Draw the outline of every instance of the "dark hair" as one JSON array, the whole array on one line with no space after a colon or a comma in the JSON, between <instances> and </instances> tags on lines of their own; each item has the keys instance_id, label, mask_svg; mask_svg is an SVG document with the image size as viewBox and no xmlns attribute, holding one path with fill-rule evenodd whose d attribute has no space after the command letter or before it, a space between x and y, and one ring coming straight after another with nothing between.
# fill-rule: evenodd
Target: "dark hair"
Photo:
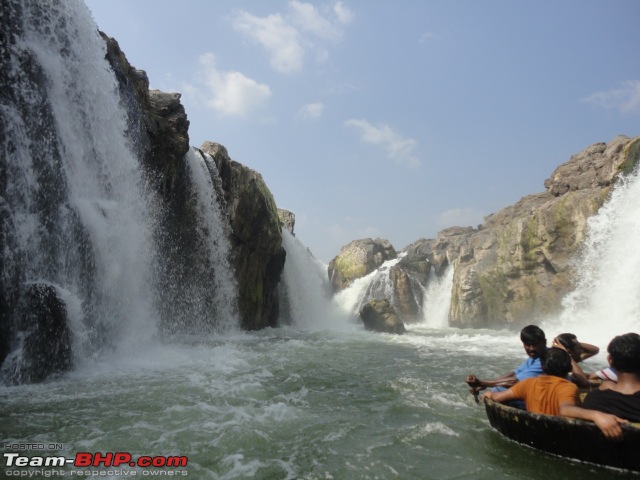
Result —
<instances>
[{"instance_id":1,"label":"dark hair","mask_svg":"<svg viewBox=\"0 0 640 480\"><path fill-rule=\"evenodd\" d=\"M565 378L572 369L571 357L570 357L569 353L562 349L555 347L550 347L540 354L542 370L545 374Z\"/></svg>"},{"instance_id":2,"label":"dark hair","mask_svg":"<svg viewBox=\"0 0 640 480\"><path fill-rule=\"evenodd\" d=\"M612 366L618 371L625 373L632 373L640 375L640 336L636 333L628 333L613 338L606 349L611 357Z\"/></svg>"},{"instance_id":3,"label":"dark hair","mask_svg":"<svg viewBox=\"0 0 640 480\"><path fill-rule=\"evenodd\" d=\"M559 342L560 343L567 349L572 350L575 346L575 342L577 341L577 337L575 334L569 333L563 333L561 334L560 334L556 337Z\"/></svg>"},{"instance_id":4,"label":"dark hair","mask_svg":"<svg viewBox=\"0 0 640 480\"><path fill-rule=\"evenodd\" d=\"M520 334L520 338L523 344L528 345L537 345L542 343L546 343L546 338L544 333L542 329L535 325L528 325L521 330Z\"/></svg>"}]
</instances>

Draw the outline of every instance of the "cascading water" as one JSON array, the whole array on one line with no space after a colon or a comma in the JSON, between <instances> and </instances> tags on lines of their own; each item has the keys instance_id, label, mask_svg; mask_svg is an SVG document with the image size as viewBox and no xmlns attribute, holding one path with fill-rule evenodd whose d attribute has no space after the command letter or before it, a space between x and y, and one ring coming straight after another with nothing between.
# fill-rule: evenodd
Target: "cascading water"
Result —
<instances>
[{"instance_id":1,"label":"cascading water","mask_svg":"<svg viewBox=\"0 0 640 480\"><path fill-rule=\"evenodd\" d=\"M575 268L579 275L577 285L573 292L566 296L563 303L564 311L557 322L550 322L555 328L574 332L581 338L601 339L604 343L614 336L632 331L640 332L640 251L637 246L640 232L640 176L637 170L634 174L621 179L606 204L602 206L598 214L588 220L588 230L582 254L577 260Z\"/></svg>"},{"instance_id":2,"label":"cascading water","mask_svg":"<svg viewBox=\"0 0 640 480\"><path fill-rule=\"evenodd\" d=\"M295 325L302 328L316 330L330 328L343 328L354 325L350 312L341 308L331 297L332 293L327 274L327 266L318 261L303 244L287 230L283 228L283 245L287 254L281 286L281 314L280 323Z\"/></svg>"},{"instance_id":3,"label":"cascading water","mask_svg":"<svg viewBox=\"0 0 640 480\"><path fill-rule=\"evenodd\" d=\"M13 87L14 97L2 103L5 157L7 168L6 188L3 194L5 244L3 290L15 298L26 284L47 282L77 296L84 309L85 320L91 325L93 346L84 350L99 349L105 338L119 337L135 344L155 334L152 267L153 257L153 217L150 213L153 198L143 193L145 186L138 162L128 147L123 133L127 127L125 115L120 106L114 74L108 70L105 58L106 48L86 8L73 2L60 2L44 10L36 0L12 4L22 19L8 63L11 79L22 79Z\"/></svg>"},{"instance_id":4,"label":"cascading water","mask_svg":"<svg viewBox=\"0 0 640 480\"><path fill-rule=\"evenodd\" d=\"M424 323L426 327L435 328L444 328L449 326L449 315L451 303L452 290L454 267L449 265L444 274L438 278L433 267L429 277L429 282L426 289L424 289L423 312Z\"/></svg>"},{"instance_id":5,"label":"cascading water","mask_svg":"<svg viewBox=\"0 0 640 480\"><path fill-rule=\"evenodd\" d=\"M199 239L208 258L204 259L210 264L206 270L206 278L202 279L207 289L212 288L216 293L214 300L217 304L210 307L210 311L224 312L217 326L219 331L227 331L235 328L240 324L237 315L237 288L234 277L231 273L229 259L230 245L224 215L219 200L222 196L222 189L218 172L214 161L211 156L201 151L192 148L186 155L186 159L193 190L197 198L196 205L197 215L200 220L197 227ZM206 316L208 312L201 312L200 316Z\"/></svg>"},{"instance_id":6,"label":"cascading water","mask_svg":"<svg viewBox=\"0 0 640 480\"><path fill-rule=\"evenodd\" d=\"M374 299L388 299L393 305L393 288L389 276L389 269L394 266L402 259L402 255L397 258L385 262L377 269L365 276L354 280L349 287L339 292L335 296L335 301L342 306L343 309L357 315L367 301Z\"/></svg>"},{"instance_id":7,"label":"cascading water","mask_svg":"<svg viewBox=\"0 0 640 480\"><path fill-rule=\"evenodd\" d=\"M171 278L172 271L162 263L177 256L160 249L180 250L157 233L166 230L157 199L135 152L138 148L127 135L127 112L123 109L115 75L105 59L106 46L86 6L80 1L7 0L2 2L2 77L0 85L0 118L3 175L0 181L1 263L0 328L9 333L0 343L0 362L4 357L3 378L12 383L35 381L33 363L23 351L38 350L44 331L63 353L72 342L72 357L62 364L83 362L111 349L127 352L157 337L161 318L178 316L174 311L167 312L167 299L179 298L182 317L200 317L191 323L211 330L211 325L225 329L238 323L235 308L235 288L227 259L229 250L215 188L216 166L201 155L190 151L184 159L188 172L198 240L192 241L200 247L192 256L202 259L197 278L189 278L189 265L180 270L187 273L179 279ZM41 309L65 312L51 325L32 326L31 314ZM199 285L199 290L184 288Z\"/></svg>"}]
</instances>

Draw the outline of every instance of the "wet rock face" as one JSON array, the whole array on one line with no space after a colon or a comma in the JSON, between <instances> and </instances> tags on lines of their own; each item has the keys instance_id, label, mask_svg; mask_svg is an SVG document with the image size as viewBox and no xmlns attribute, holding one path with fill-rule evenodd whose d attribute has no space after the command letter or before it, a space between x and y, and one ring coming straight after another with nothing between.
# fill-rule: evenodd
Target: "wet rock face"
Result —
<instances>
[{"instance_id":1,"label":"wet rock face","mask_svg":"<svg viewBox=\"0 0 640 480\"><path fill-rule=\"evenodd\" d=\"M277 325L279 310L278 285L284 266L286 253L282 245L282 235L280 219L273 197L260 174L235 161L231 160L225 148L217 143L205 142L201 147L202 151L210 155L214 159L220 175L227 214L231 223L232 264L235 271L239 290L238 299L243 329L254 330Z\"/></svg>"},{"instance_id":2,"label":"wet rock face","mask_svg":"<svg viewBox=\"0 0 640 480\"><path fill-rule=\"evenodd\" d=\"M388 300L384 299L380 300L373 300L364 305L360 312L360 316L364 324L365 329L378 332L400 334L405 333L406 329Z\"/></svg>"},{"instance_id":3,"label":"wet rock face","mask_svg":"<svg viewBox=\"0 0 640 480\"><path fill-rule=\"evenodd\" d=\"M368 239L356 240L341 248L339 255L329 262L328 271L329 278L334 291L339 291L349 286L354 279L362 277L372 272L382 265L385 261L397 258L397 253L389 241L382 239Z\"/></svg>"},{"instance_id":4,"label":"wet rock face","mask_svg":"<svg viewBox=\"0 0 640 480\"><path fill-rule=\"evenodd\" d=\"M171 202L173 196L180 196L184 188L185 167L183 159L189 148L188 128L189 124L185 110L180 101L180 93L168 93L157 90L149 90L149 82L146 72L131 66L116 40L100 32L107 45L107 60L113 69L117 79L121 97L128 114L128 134L131 138L131 144L140 158L148 172L154 186L164 201Z\"/></svg>"},{"instance_id":5,"label":"wet rock face","mask_svg":"<svg viewBox=\"0 0 640 480\"><path fill-rule=\"evenodd\" d=\"M24 291L19 302L21 314L17 321L11 342L15 348L12 354L3 365L3 378L9 383L17 384L41 382L54 373L60 373L70 370L72 365L72 355L71 334L67 321L67 310L65 302L61 299L56 288L47 284L36 283L27 286Z\"/></svg>"}]
</instances>

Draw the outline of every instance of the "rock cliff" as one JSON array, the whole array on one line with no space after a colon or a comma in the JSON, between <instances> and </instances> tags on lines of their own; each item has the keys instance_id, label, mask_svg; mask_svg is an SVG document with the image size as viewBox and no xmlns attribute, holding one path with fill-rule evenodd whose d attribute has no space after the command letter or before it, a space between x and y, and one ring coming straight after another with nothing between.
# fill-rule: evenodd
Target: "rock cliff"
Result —
<instances>
[{"instance_id":1,"label":"rock cliff","mask_svg":"<svg viewBox=\"0 0 640 480\"><path fill-rule=\"evenodd\" d=\"M524 197L515 204L487 217L480 227L452 227L439 232L435 239L420 239L404 249L399 262L393 267L394 273L389 275L392 293L386 295L404 322L414 321L422 306L422 296L416 293L427 284L431 275L441 276L450 265L454 267L450 321L450 325L462 327L520 326L560 311L562 298L573 288L572 262L585 237L588 218L597 212L606 199L619 176L632 171L638 162L640 147L640 137L619 136L608 143L598 143L571 157L569 161L559 166L545 182L546 191ZM347 245L330 264L329 272L335 292L345 287L354 279L369 273L376 264L353 260L355 248ZM340 268L345 263L349 269Z\"/></svg>"},{"instance_id":2,"label":"rock cliff","mask_svg":"<svg viewBox=\"0 0 640 480\"><path fill-rule=\"evenodd\" d=\"M177 253L179 258L167 257L165 267L168 276L187 278L187 270L193 271L201 261L194 242L197 217L190 206L190 187L183 157L189 148L188 129L189 124L178 93L166 93L155 90L150 91L146 73L131 66L113 38L103 35L108 46L108 59L118 77L122 97L128 105L130 132L140 149L139 153L161 200L167 226L162 240L166 245L175 244L183 246ZM274 200L260 174L232 160L223 146L212 142L206 142L199 148L214 159L220 178L229 221L232 249L231 260L238 286L238 307L242 329L254 330L276 325L279 311L277 289L285 258L280 227L280 222ZM180 311L174 305L180 300L176 298L167 298L165 311ZM190 288L210 288L205 285L191 285ZM165 248L169 252L176 252L171 248Z\"/></svg>"},{"instance_id":3,"label":"rock cliff","mask_svg":"<svg viewBox=\"0 0 640 480\"><path fill-rule=\"evenodd\" d=\"M524 197L515 204L487 217L484 224L475 231L456 237L448 247L455 262L455 268L450 321L455 326L521 325L560 312L562 299L573 287L572 261L585 237L588 218L598 211L621 173L631 171L637 164L640 139L620 136L607 143L594 144L557 168L545 183L546 192Z\"/></svg>"}]
</instances>

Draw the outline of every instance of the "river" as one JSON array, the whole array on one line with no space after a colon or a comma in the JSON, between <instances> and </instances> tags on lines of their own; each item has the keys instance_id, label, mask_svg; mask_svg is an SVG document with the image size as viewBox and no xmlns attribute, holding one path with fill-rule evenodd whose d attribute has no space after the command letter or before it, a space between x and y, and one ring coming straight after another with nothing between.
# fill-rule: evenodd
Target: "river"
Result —
<instances>
[{"instance_id":1,"label":"river","mask_svg":"<svg viewBox=\"0 0 640 480\"><path fill-rule=\"evenodd\" d=\"M525 356L516 334L508 331L433 329L419 325L409 326L408 334L397 336L367 332L357 325L340 329L309 331L288 327L253 333L229 333L225 338L185 338L179 343L152 346L87 366L48 383L0 388L0 424L2 444L29 443L62 445L64 450L43 453L72 457L79 452L127 452L135 456L187 456L189 465L174 472L187 472L189 478L220 479L526 479L567 478L626 478L629 474L546 455L507 440L491 428L482 409L467 392L464 377L470 373L486 376L502 374L517 365ZM108 478L122 478L123 472L102 466L88 470L68 466L61 472L100 472ZM126 466L123 470L140 476L154 470Z\"/></svg>"}]
</instances>

